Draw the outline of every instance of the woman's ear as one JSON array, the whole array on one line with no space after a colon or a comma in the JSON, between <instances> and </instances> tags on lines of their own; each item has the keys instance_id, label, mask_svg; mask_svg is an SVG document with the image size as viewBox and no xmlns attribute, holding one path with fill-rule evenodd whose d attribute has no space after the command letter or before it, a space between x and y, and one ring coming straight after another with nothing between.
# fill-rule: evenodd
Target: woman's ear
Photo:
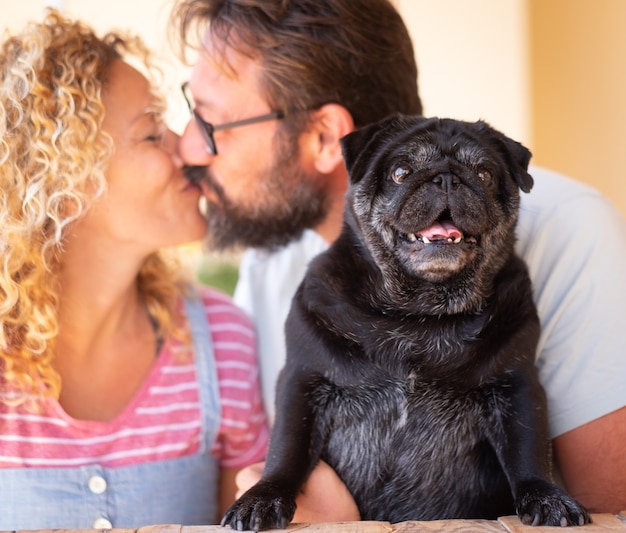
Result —
<instances>
[{"instance_id":1,"label":"woman's ear","mask_svg":"<svg viewBox=\"0 0 626 533\"><path fill-rule=\"evenodd\" d=\"M335 171L338 165L343 165L343 160L340 141L341 138L354 130L354 122L350 113L345 107L337 104L326 104L313 113L313 122L309 130L314 134L309 140L316 144L314 148L314 164L317 171L324 174L329 174Z\"/></svg>"}]
</instances>

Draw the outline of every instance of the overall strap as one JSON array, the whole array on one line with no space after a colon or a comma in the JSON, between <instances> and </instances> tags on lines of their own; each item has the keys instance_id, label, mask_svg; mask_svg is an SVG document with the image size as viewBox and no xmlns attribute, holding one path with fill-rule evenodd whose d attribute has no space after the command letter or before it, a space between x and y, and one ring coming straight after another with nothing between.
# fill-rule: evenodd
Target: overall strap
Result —
<instances>
[{"instance_id":1,"label":"overall strap","mask_svg":"<svg viewBox=\"0 0 626 533\"><path fill-rule=\"evenodd\" d=\"M196 368L201 406L203 432L202 430L201 452L209 452L217 436L221 419L221 411L219 393L219 383L212 341L207 318L203 303L199 296L197 295L184 299L188 319L193 339Z\"/></svg>"}]
</instances>

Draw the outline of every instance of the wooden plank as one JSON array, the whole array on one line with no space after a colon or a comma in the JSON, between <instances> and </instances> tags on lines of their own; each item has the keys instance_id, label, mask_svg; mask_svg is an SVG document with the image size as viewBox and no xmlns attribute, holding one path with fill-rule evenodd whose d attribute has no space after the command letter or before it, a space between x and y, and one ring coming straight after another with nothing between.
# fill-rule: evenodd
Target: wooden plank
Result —
<instances>
[{"instance_id":1,"label":"wooden plank","mask_svg":"<svg viewBox=\"0 0 626 533\"><path fill-rule=\"evenodd\" d=\"M395 524L393 529L394 533L491 533L506 533L504 527L496 521L484 520L440 520L436 521L414 521Z\"/></svg>"},{"instance_id":2,"label":"wooden plank","mask_svg":"<svg viewBox=\"0 0 626 533\"><path fill-rule=\"evenodd\" d=\"M362 521L358 522L344 522L322 523L292 523L285 529L279 529L269 530L265 533L332 533L392 533L395 531L394 526L387 522L367 521ZM182 533L204 533L205 530L201 530L190 531L186 527ZM221 528L222 532L231 530L229 528Z\"/></svg>"},{"instance_id":3,"label":"wooden plank","mask_svg":"<svg viewBox=\"0 0 626 533\"><path fill-rule=\"evenodd\" d=\"M570 529L566 530L570 533L579 531L582 533L597 533L610 531L623 533L626 532L626 524L616 516L609 514L592 514L592 523L588 524L581 528ZM517 516L500 517L498 521L505 526L506 530L512 533L547 533L559 531L561 533L564 531L562 527L549 527L543 526L539 528L532 526L522 524Z\"/></svg>"},{"instance_id":4,"label":"wooden plank","mask_svg":"<svg viewBox=\"0 0 626 533\"><path fill-rule=\"evenodd\" d=\"M394 524L372 521L324 523L301 523L291 524L285 529L268 531L267 533L454 533L549 533L553 531L563 533L563 528L526 526L515 516L507 516L494 520L450 520L428 521L410 521ZM186 526L165 524L148 526L137 529L123 529L101 530L92 529L20 531L0 531L0 533L166 533L224 533L232 530L228 527L224 528L218 525ZM580 528L568 529L568 533L589 533L612 532L626 533L626 510L618 515L606 514L592 514L593 523Z\"/></svg>"},{"instance_id":5,"label":"wooden plank","mask_svg":"<svg viewBox=\"0 0 626 533\"><path fill-rule=\"evenodd\" d=\"M160 525L154 525L142 527L137 530L136 529L136 533L180 533L184 526L178 525L162 524ZM212 526L203 526L204 531L212 531L209 529L205 529L208 527L214 527ZM114 529L112 533L116 531Z\"/></svg>"}]
</instances>

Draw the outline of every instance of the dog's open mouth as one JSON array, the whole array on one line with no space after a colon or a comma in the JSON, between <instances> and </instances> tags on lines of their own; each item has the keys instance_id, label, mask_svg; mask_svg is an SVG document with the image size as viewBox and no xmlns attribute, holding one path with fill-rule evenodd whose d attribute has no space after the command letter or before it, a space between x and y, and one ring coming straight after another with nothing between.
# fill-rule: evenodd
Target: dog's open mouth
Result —
<instances>
[{"instance_id":1,"label":"dog's open mouth","mask_svg":"<svg viewBox=\"0 0 626 533\"><path fill-rule=\"evenodd\" d=\"M413 243L420 242L424 244L449 245L459 244L463 242L473 245L477 243L477 239L472 236L466 236L454 223L447 213L445 213L428 227L413 233L400 233L400 237L405 241L409 243Z\"/></svg>"},{"instance_id":2,"label":"dog's open mouth","mask_svg":"<svg viewBox=\"0 0 626 533\"><path fill-rule=\"evenodd\" d=\"M409 233L403 235L406 240L410 242L415 242L419 240L425 244L437 243L440 244L459 244L463 239L463 234L450 220L444 220L442 221L436 221L434 224L418 233Z\"/></svg>"}]
</instances>

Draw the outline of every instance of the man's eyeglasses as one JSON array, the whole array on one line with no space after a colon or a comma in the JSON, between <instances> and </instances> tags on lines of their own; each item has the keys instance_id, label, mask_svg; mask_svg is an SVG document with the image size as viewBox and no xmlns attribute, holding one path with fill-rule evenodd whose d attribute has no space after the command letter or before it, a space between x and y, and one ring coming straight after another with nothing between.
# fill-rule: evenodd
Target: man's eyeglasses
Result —
<instances>
[{"instance_id":1,"label":"man's eyeglasses","mask_svg":"<svg viewBox=\"0 0 626 533\"><path fill-rule=\"evenodd\" d=\"M197 111L193 103L193 98L189 92L188 82L184 82L181 87L182 92L189 109L196 121L199 127L210 154L217 155L217 149L213 135L215 131L230 129L271 120L277 120L285 118L285 114L281 111L274 111L267 114L255 117L218 125L214 125L204 120Z\"/></svg>"}]
</instances>

